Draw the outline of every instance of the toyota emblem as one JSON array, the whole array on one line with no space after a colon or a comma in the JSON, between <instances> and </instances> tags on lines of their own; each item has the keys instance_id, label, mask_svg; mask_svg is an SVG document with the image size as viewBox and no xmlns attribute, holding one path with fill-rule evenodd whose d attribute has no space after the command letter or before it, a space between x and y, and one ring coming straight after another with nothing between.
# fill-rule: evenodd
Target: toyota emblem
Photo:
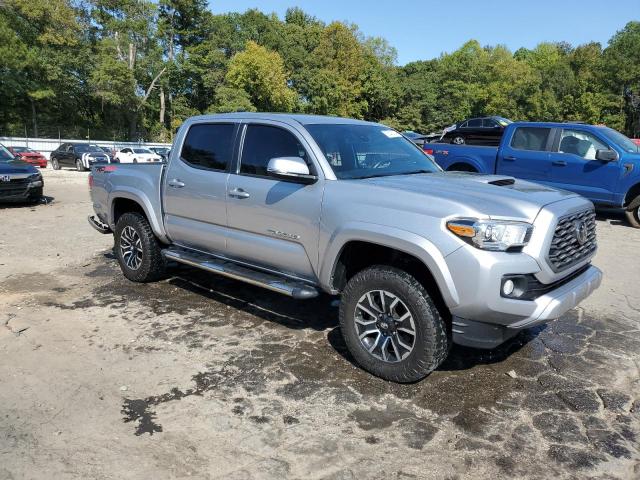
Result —
<instances>
[{"instance_id":1,"label":"toyota emblem","mask_svg":"<svg viewBox=\"0 0 640 480\"><path fill-rule=\"evenodd\" d=\"M584 245L588 238L588 231L586 223L580 220L574 223L575 231L575 237L577 241L580 245Z\"/></svg>"}]
</instances>

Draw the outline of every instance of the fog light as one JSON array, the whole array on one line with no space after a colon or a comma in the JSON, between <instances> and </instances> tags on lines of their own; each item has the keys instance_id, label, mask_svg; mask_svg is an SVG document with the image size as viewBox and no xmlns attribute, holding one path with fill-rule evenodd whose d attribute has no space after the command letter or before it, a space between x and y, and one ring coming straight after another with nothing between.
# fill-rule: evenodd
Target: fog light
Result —
<instances>
[{"instance_id":1,"label":"fog light","mask_svg":"<svg viewBox=\"0 0 640 480\"><path fill-rule=\"evenodd\" d=\"M515 286L514 282L511 280L506 280L503 285L502 290L504 295L506 296L510 296L514 292Z\"/></svg>"}]
</instances>

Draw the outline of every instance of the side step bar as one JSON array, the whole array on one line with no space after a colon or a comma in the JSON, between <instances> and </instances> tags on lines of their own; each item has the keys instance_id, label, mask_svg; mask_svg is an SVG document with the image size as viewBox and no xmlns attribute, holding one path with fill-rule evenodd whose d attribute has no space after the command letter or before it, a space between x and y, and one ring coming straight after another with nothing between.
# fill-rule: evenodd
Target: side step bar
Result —
<instances>
[{"instance_id":1,"label":"side step bar","mask_svg":"<svg viewBox=\"0 0 640 480\"><path fill-rule=\"evenodd\" d=\"M264 288L298 299L309 299L318 296L318 290L312 286L300 281L292 280L282 276L253 269L201 253L178 248L170 247L162 251L164 258L188 265Z\"/></svg>"},{"instance_id":2,"label":"side step bar","mask_svg":"<svg viewBox=\"0 0 640 480\"><path fill-rule=\"evenodd\" d=\"M108 234L112 232L109 226L108 225L103 223L93 215L92 215L88 217L88 221L89 223L94 229L103 234Z\"/></svg>"}]
</instances>

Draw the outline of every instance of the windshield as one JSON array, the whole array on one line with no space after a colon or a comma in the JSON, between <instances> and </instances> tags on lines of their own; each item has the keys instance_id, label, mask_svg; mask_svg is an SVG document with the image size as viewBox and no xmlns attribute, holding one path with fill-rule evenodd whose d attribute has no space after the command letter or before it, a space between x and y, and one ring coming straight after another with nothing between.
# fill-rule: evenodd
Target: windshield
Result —
<instances>
[{"instance_id":1,"label":"windshield","mask_svg":"<svg viewBox=\"0 0 640 480\"><path fill-rule=\"evenodd\" d=\"M31 149L27 147L13 147L13 150L18 153L29 152L31 151Z\"/></svg>"},{"instance_id":2,"label":"windshield","mask_svg":"<svg viewBox=\"0 0 640 480\"><path fill-rule=\"evenodd\" d=\"M149 149L143 148L135 148L132 150L136 153L141 154L154 154Z\"/></svg>"},{"instance_id":3,"label":"windshield","mask_svg":"<svg viewBox=\"0 0 640 480\"><path fill-rule=\"evenodd\" d=\"M605 135L608 138L616 144L626 152L631 153L636 153L640 151L638 146L630 139L623 134L619 132L608 127L604 127L602 131Z\"/></svg>"},{"instance_id":4,"label":"windshield","mask_svg":"<svg viewBox=\"0 0 640 480\"><path fill-rule=\"evenodd\" d=\"M0 163L6 163L14 161L14 155L10 152L2 145L0 145Z\"/></svg>"},{"instance_id":5,"label":"windshield","mask_svg":"<svg viewBox=\"0 0 640 480\"><path fill-rule=\"evenodd\" d=\"M90 152L99 153L104 153L100 148L94 145L88 145L78 144L80 145L75 145L75 150L80 153Z\"/></svg>"},{"instance_id":6,"label":"windshield","mask_svg":"<svg viewBox=\"0 0 640 480\"><path fill-rule=\"evenodd\" d=\"M431 158L418 147L396 131L380 125L328 124L310 124L306 128L319 146L333 170L338 179L356 179L381 176L436 172L441 170Z\"/></svg>"}]
</instances>

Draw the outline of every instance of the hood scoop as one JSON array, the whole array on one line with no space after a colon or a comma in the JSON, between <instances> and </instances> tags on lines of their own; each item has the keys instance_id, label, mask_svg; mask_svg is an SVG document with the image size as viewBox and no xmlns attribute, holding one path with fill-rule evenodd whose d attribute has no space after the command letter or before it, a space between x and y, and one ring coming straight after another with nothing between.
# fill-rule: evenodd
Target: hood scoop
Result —
<instances>
[{"instance_id":1,"label":"hood scoop","mask_svg":"<svg viewBox=\"0 0 640 480\"><path fill-rule=\"evenodd\" d=\"M489 184L499 186L506 186L515 184L515 179L511 177L504 177L506 178L501 178L486 182Z\"/></svg>"}]
</instances>

